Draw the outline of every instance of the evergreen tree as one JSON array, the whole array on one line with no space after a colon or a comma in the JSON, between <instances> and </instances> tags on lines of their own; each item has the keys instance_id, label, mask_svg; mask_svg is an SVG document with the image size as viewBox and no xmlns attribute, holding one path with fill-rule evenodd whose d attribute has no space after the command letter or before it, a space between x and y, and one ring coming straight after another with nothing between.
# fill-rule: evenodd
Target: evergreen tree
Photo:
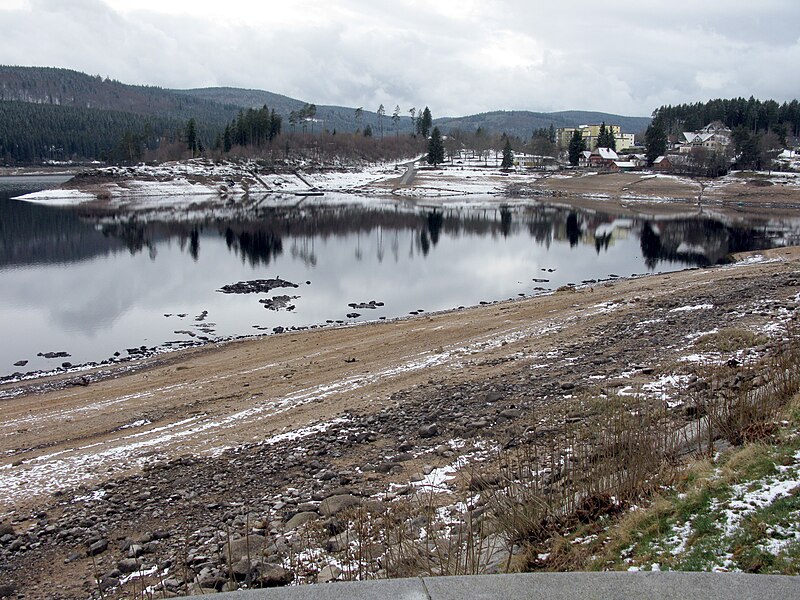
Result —
<instances>
[{"instance_id":1,"label":"evergreen tree","mask_svg":"<svg viewBox=\"0 0 800 600\"><path fill-rule=\"evenodd\" d=\"M231 128L228 124L225 129L223 134L222 147L223 151L226 153L230 152L232 145L232 139Z\"/></svg>"},{"instance_id":2,"label":"evergreen tree","mask_svg":"<svg viewBox=\"0 0 800 600\"><path fill-rule=\"evenodd\" d=\"M432 123L432 116L430 111L428 107L426 106L421 115L417 121L417 133L422 136L427 138L431 131Z\"/></svg>"},{"instance_id":3,"label":"evergreen tree","mask_svg":"<svg viewBox=\"0 0 800 600\"><path fill-rule=\"evenodd\" d=\"M195 118L190 118L185 129L185 136L187 147L192 153L192 158L199 152L199 141L197 135L197 128Z\"/></svg>"},{"instance_id":4,"label":"evergreen tree","mask_svg":"<svg viewBox=\"0 0 800 600\"><path fill-rule=\"evenodd\" d=\"M509 138L506 136L505 145L503 151L503 155L501 165L501 169L506 170L513 168L514 164L514 156Z\"/></svg>"},{"instance_id":5,"label":"evergreen tree","mask_svg":"<svg viewBox=\"0 0 800 600\"><path fill-rule=\"evenodd\" d=\"M435 166L444 162L444 146L441 134L438 127L434 127L432 131L428 146L427 162L430 164Z\"/></svg>"},{"instance_id":6,"label":"evergreen tree","mask_svg":"<svg viewBox=\"0 0 800 600\"><path fill-rule=\"evenodd\" d=\"M574 166L578 165L581 153L586 149L586 142L583 138L581 131L576 129L573 133L568 146L569 163Z\"/></svg>"},{"instance_id":7,"label":"evergreen tree","mask_svg":"<svg viewBox=\"0 0 800 600\"><path fill-rule=\"evenodd\" d=\"M604 122L602 122L599 131L597 139L595 148L607 147L607 138L606 127Z\"/></svg>"},{"instance_id":8,"label":"evergreen tree","mask_svg":"<svg viewBox=\"0 0 800 600\"><path fill-rule=\"evenodd\" d=\"M665 154L667 147L667 134L664 125L663 119L656 117L646 130L645 136L646 156L648 165L652 165L656 158Z\"/></svg>"}]
</instances>

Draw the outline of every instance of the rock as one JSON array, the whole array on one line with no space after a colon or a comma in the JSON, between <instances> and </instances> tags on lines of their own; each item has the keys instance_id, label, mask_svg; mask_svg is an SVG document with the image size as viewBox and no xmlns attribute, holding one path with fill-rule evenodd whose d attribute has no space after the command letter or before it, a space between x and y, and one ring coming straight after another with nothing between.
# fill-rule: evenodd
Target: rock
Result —
<instances>
[{"instance_id":1,"label":"rock","mask_svg":"<svg viewBox=\"0 0 800 600\"><path fill-rule=\"evenodd\" d=\"M224 545L222 552L225 562L237 563L243 558L253 558L261 555L266 545L266 537L259 535L248 535L248 536L230 541Z\"/></svg>"},{"instance_id":2,"label":"rock","mask_svg":"<svg viewBox=\"0 0 800 600\"><path fill-rule=\"evenodd\" d=\"M125 574L132 573L140 569L142 562L135 558L127 558L121 560L117 563L117 567L121 572Z\"/></svg>"},{"instance_id":3,"label":"rock","mask_svg":"<svg viewBox=\"0 0 800 600\"><path fill-rule=\"evenodd\" d=\"M99 589L103 592L120 585L120 581L117 577L109 576L105 576L101 578L98 584Z\"/></svg>"},{"instance_id":4,"label":"rock","mask_svg":"<svg viewBox=\"0 0 800 600\"><path fill-rule=\"evenodd\" d=\"M317 574L316 579L316 583L326 583L337 580L343 571L335 565L329 564L322 568L322 570Z\"/></svg>"},{"instance_id":5,"label":"rock","mask_svg":"<svg viewBox=\"0 0 800 600\"><path fill-rule=\"evenodd\" d=\"M285 525L285 530L289 531L310 522L319 519L319 514L312 512L301 512L294 515Z\"/></svg>"},{"instance_id":6,"label":"rock","mask_svg":"<svg viewBox=\"0 0 800 600\"><path fill-rule=\"evenodd\" d=\"M421 426L418 430L420 437L425 438L430 438L436 436L438 433L438 427L436 423Z\"/></svg>"},{"instance_id":7,"label":"rock","mask_svg":"<svg viewBox=\"0 0 800 600\"><path fill-rule=\"evenodd\" d=\"M347 549L350 543L354 538L353 534L349 531L345 531L332 537L326 542L325 547L326 551L333 553L341 552Z\"/></svg>"},{"instance_id":8,"label":"rock","mask_svg":"<svg viewBox=\"0 0 800 600\"><path fill-rule=\"evenodd\" d=\"M272 298L263 299L259 300L259 303L263 304L266 309L276 311L284 309L291 310L295 307L289 305L291 301L299 298L299 296L279 295Z\"/></svg>"},{"instance_id":9,"label":"rock","mask_svg":"<svg viewBox=\"0 0 800 600\"><path fill-rule=\"evenodd\" d=\"M498 390L494 390L487 393L485 398L485 402L489 403L493 403L501 400L504 398L504 394Z\"/></svg>"},{"instance_id":10,"label":"rock","mask_svg":"<svg viewBox=\"0 0 800 600\"><path fill-rule=\"evenodd\" d=\"M363 500L351 494L341 494L339 495L335 495L325 499L320 505L319 510L320 514L327 517L332 516L347 508L361 505Z\"/></svg>"},{"instance_id":11,"label":"rock","mask_svg":"<svg viewBox=\"0 0 800 600\"><path fill-rule=\"evenodd\" d=\"M38 353L37 356L42 357L47 359L66 358L72 356L66 352L61 351L59 352L54 352Z\"/></svg>"},{"instance_id":12,"label":"rock","mask_svg":"<svg viewBox=\"0 0 800 600\"><path fill-rule=\"evenodd\" d=\"M15 594L17 589L15 583L4 582L6 583L0 583L0 598L5 597L9 597Z\"/></svg>"},{"instance_id":13,"label":"rock","mask_svg":"<svg viewBox=\"0 0 800 600\"><path fill-rule=\"evenodd\" d=\"M260 587L277 587L287 585L293 581L294 577L294 573L277 564L265 563L254 565L253 582Z\"/></svg>"},{"instance_id":14,"label":"rock","mask_svg":"<svg viewBox=\"0 0 800 600\"><path fill-rule=\"evenodd\" d=\"M12 525L9 523L4 522L0 524L0 537L7 535L15 536L15 532Z\"/></svg>"},{"instance_id":15,"label":"rock","mask_svg":"<svg viewBox=\"0 0 800 600\"><path fill-rule=\"evenodd\" d=\"M13 364L13 366L18 367L23 367L27 365L29 361L25 360L19 360Z\"/></svg>"},{"instance_id":16,"label":"rock","mask_svg":"<svg viewBox=\"0 0 800 600\"><path fill-rule=\"evenodd\" d=\"M221 590L227 581L225 577L223 577L220 570L209 566L210 567L204 567L196 577L196 582L202 587L200 588Z\"/></svg>"},{"instance_id":17,"label":"rock","mask_svg":"<svg viewBox=\"0 0 800 600\"><path fill-rule=\"evenodd\" d=\"M94 556L106 551L108 547L109 541L106 537L91 544L88 550L88 556Z\"/></svg>"},{"instance_id":18,"label":"rock","mask_svg":"<svg viewBox=\"0 0 800 600\"><path fill-rule=\"evenodd\" d=\"M272 290L278 288L298 288L300 285L278 278L273 279L263 279L240 282L233 284L226 285L216 291L228 294L268 293Z\"/></svg>"}]
</instances>

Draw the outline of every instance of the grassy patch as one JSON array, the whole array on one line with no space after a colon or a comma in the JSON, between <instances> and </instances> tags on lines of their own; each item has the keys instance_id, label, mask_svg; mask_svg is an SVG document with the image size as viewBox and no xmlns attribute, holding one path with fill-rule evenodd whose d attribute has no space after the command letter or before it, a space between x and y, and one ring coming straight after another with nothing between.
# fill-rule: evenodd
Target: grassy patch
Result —
<instances>
[{"instance_id":1,"label":"grassy patch","mask_svg":"<svg viewBox=\"0 0 800 600\"><path fill-rule=\"evenodd\" d=\"M744 328L726 328L714 333L706 334L700 337L694 342L697 349L703 352L734 352L758 346L767 343L768 338L761 334L757 334Z\"/></svg>"},{"instance_id":2,"label":"grassy patch","mask_svg":"<svg viewBox=\"0 0 800 600\"><path fill-rule=\"evenodd\" d=\"M647 506L562 535L552 546L546 568L557 570L622 570L633 567L649 570L656 562L662 570L698 571L723 570L793 575L800 574L800 484L787 496L779 497L761 508L741 502L750 493L772 489L781 481L789 487L800 481L800 462L798 458L800 422L796 399L786 409L783 425L771 443L752 443L730 450L712 461L706 458L689 463L675 478L673 484L651 499ZM583 542L589 531L593 532L591 544ZM736 499L738 508L731 509Z\"/></svg>"}]
</instances>

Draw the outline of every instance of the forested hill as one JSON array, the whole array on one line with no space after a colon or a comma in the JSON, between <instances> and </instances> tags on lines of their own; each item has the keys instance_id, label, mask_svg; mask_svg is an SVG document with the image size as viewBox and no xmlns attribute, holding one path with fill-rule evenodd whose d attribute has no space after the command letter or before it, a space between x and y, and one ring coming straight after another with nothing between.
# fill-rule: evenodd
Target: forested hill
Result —
<instances>
[{"instance_id":1,"label":"forested hill","mask_svg":"<svg viewBox=\"0 0 800 600\"><path fill-rule=\"evenodd\" d=\"M186 121L191 118L215 128L224 127L238 112L238 107L179 93L157 87L129 85L113 80L61 68L0 66L0 100L83 108L109 110Z\"/></svg>"},{"instance_id":2,"label":"forested hill","mask_svg":"<svg viewBox=\"0 0 800 600\"><path fill-rule=\"evenodd\" d=\"M439 126L445 133L455 129L472 132L479 128L488 132L513 134L526 140L535 129L547 129L551 124L556 128L576 126L586 124L598 124L603 123L619 125L624 133L642 133L652 121L649 117L630 117L605 113L581 111L566 111L547 113L524 111L496 111L463 117L434 119L434 124Z\"/></svg>"},{"instance_id":3,"label":"forested hill","mask_svg":"<svg viewBox=\"0 0 800 600\"><path fill-rule=\"evenodd\" d=\"M138 158L143 148L155 148L165 136L174 135L183 126L182 121L115 111L12 101L0 101L0 161L10 163L30 163L48 160L92 159L115 160L132 160Z\"/></svg>"},{"instance_id":4,"label":"forested hill","mask_svg":"<svg viewBox=\"0 0 800 600\"><path fill-rule=\"evenodd\" d=\"M267 107L282 120L282 131L308 133L370 131L376 137L403 135L413 131L409 108L386 103L380 116L377 107L316 106L303 101L266 91L229 88L177 90L127 84L62 68L0 66L0 160L7 163L92 159L135 161L142 159L149 151L164 148L166 142L177 147L191 119L201 146L211 147L244 109ZM503 111L457 118L440 118L433 121L446 133L457 128L468 134L480 128L490 134L508 133L527 141L536 129L605 122L622 125L623 131L637 133L646 128L650 119L589 112L536 113L525 111ZM421 116L424 103L415 108L415 116ZM430 106L435 117L437 108Z\"/></svg>"},{"instance_id":5,"label":"forested hill","mask_svg":"<svg viewBox=\"0 0 800 600\"><path fill-rule=\"evenodd\" d=\"M392 116L399 105L384 106L385 114L382 120L377 113L378 107L363 108L361 114L356 119L356 108L333 105L316 105L315 122L315 131L323 130L342 132L352 132L365 129L368 125L377 136L382 124L385 134L403 133L407 134L412 131L412 122L407 110L401 108L396 130ZM287 123L292 112L301 112L309 103L268 91L225 87L171 90L175 93L197 98L245 108L259 108L265 105L282 115Z\"/></svg>"},{"instance_id":6,"label":"forested hill","mask_svg":"<svg viewBox=\"0 0 800 600\"><path fill-rule=\"evenodd\" d=\"M526 111L496 111L463 117L447 117L434 119L434 125L438 125L444 133L457 129L470 133L480 128L489 133L516 135L523 139L529 138L536 129L547 128L552 124L556 127L567 127L605 122L620 125L625 133L642 133L650 123L650 117L630 117L598 112L568 111L545 113ZM303 101L266 91L224 87L181 90L171 90L180 94L246 108L257 108L266 105L287 117L291 111L300 111L306 105ZM316 118L325 130L354 131L369 125L375 134L379 131L380 123L376 107L365 108L358 122L355 116L355 108L332 105L317 106ZM401 108L398 129L400 133L407 133L413 130L408 108ZM396 107L387 106L383 124L386 131L394 132L394 124L391 119ZM424 106L418 106L416 111L421 112ZM431 108L435 114L435 106Z\"/></svg>"},{"instance_id":7,"label":"forested hill","mask_svg":"<svg viewBox=\"0 0 800 600\"><path fill-rule=\"evenodd\" d=\"M698 103L662 106L655 111L655 115L669 133L679 133L683 131L693 131L717 120L733 130L739 127L756 132L773 132L781 136L800 136L800 103L797 99L780 104L773 100L760 101L751 96L750 98L718 99Z\"/></svg>"}]
</instances>

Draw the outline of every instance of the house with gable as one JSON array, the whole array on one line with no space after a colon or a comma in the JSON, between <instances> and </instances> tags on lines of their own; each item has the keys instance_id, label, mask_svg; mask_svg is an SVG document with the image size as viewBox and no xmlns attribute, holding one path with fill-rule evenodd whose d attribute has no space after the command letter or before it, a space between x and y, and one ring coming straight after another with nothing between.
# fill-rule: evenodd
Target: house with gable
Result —
<instances>
[{"instance_id":1,"label":"house with gable","mask_svg":"<svg viewBox=\"0 0 800 600\"><path fill-rule=\"evenodd\" d=\"M578 165L582 167L588 167L590 164L590 158L593 152L586 150L580 152Z\"/></svg>"},{"instance_id":2,"label":"house with gable","mask_svg":"<svg viewBox=\"0 0 800 600\"><path fill-rule=\"evenodd\" d=\"M608 148L599 147L592 151L589 157L589 165L598 168L610 168L615 161L619 161L619 157L615 151Z\"/></svg>"},{"instance_id":3,"label":"house with gable","mask_svg":"<svg viewBox=\"0 0 800 600\"><path fill-rule=\"evenodd\" d=\"M678 142L678 149L680 153L690 153L694 150L699 149L704 149L708 151L722 153L726 152L731 142L731 130L718 120L709 124L697 131L683 132Z\"/></svg>"}]
</instances>

